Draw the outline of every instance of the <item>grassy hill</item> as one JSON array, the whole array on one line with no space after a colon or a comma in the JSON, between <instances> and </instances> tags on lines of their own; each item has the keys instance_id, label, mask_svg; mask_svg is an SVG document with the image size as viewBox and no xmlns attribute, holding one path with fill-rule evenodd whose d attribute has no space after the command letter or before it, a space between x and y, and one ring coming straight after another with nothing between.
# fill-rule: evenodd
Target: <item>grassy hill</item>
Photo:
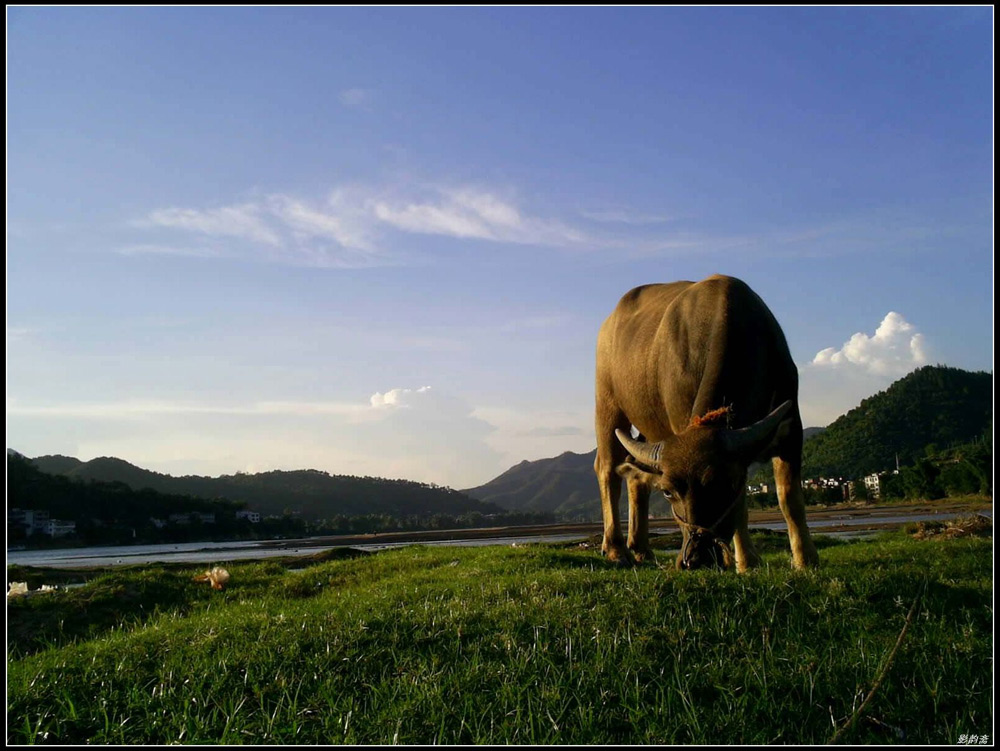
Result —
<instances>
[{"instance_id":1,"label":"grassy hill","mask_svg":"<svg viewBox=\"0 0 1000 751\"><path fill-rule=\"evenodd\" d=\"M784 532L754 537L767 565L751 575L646 566L624 570L605 563L596 551L547 546L467 548L411 547L338 561L225 563L233 578L222 593L190 580L206 567L160 565L89 574L91 581L81 588L8 601L7 744L405 744L714 745L827 744L840 728L844 743L943 745L992 728L992 539L914 540L899 534L883 540L824 544L822 570L791 572ZM33 572L18 570L7 574L29 581ZM862 712L859 704L878 685Z\"/></svg>"}]
</instances>

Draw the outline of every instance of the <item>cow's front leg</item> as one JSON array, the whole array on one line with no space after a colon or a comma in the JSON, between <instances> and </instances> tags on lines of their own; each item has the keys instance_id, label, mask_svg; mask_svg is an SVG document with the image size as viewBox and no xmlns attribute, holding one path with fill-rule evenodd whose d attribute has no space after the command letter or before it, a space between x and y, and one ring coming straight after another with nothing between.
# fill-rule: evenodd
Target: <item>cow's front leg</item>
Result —
<instances>
[{"instance_id":1,"label":"cow's front leg","mask_svg":"<svg viewBox=\"0 0 1000 751\"><path fill-rule=\"evenodd\" d=\"M760 557L755 550L749 535L748 524L748 504L745 496L737 505L738 518L736 524L736 529L733 539L733 546L737 571L742 574L751 568L759 566L761 561Z\"/></svg>"},{"instance_id":2,"label":"cow's front leg","mask_svg":"<svg viewBox=\"0 0 1000 751\"><path fill-rule=\"evenodd\" d=\"M619 463L625 460L627 454L615 437L614 429L627 429L629 424L622 413L609 404L607 400L598 399L596 415L596 432L598 439L598 445L594 468L597 477L601 499L603 524L602 554L611 562L630 566L633 562L620 529L618 515L621 486L621 479L615 470Z\"/></svg>"},{"instance_id":3,"label":"cow's front leg","mask_svg":"<svg viewBox=\"0 0 1000 751\"><path fill-rule=\"evenodd\" d=\"M604 467L599 460L595 467L600 488L604 526L602 546L602 553L610 562L629 565L633 562L620 529L618 518L618 504L621 488L621 478L617 475L612 467Z\"/></svg>"},{"instance_id":4,"label":"cow's front leg","mask_svg":"<svg viewBox=\"0 0 1000 751\"><path fill-rule=\"evenodd\" d=\"M648 520L650 488L636 477L630 476L627 481L627 486L629 502L629 514L628 549L632 552L636 563L655 562L655 555L649 545L648 526Z\"/></svg>"},{"instance_id":5,"label":"cow's front leg","mask_svg":"<svg viewBox=\"0 0 1000 751\"><path fill-rule=\"evenodd\" d=\"M786 520L794 568L801 569L818 566L819 562L818 553L811 538L806 521L805 507L801 484L800 461L789 461L777 455L773 460L773 465L780 508Z\"/></svg>"}]
</instances>

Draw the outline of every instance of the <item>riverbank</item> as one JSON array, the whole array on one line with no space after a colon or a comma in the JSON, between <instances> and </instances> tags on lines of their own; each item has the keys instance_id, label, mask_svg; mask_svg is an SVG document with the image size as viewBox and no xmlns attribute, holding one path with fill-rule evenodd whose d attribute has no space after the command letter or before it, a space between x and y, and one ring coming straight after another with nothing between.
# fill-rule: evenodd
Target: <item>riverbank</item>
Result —
<instances>
[{"instance_id":1,"label":"riverbank","mask_svg":"<svg viewBox=\"0 0 1000 751\"><path fill-rule=\"evenodd\" d=\"M328 549L345 548L376 550L414 544L479 545L586 540L590 545L599 544L602 526L599 522L538 525L313 537L309 538L235 542L215 542L14 551L7 551L8 565L60 568L96 568L157 562L216 562L263 559L288 555L307 555ZM928 502L873 505L855 504L808 508L809 525L816 534L858 534L896 528L908 523L946 519L965 514L992 511L992 504L986 499L968 498ZM751 529L783 530L786 522L778 509L750 509ZM650 519L651 536L675 535L679 531L672 518Z\"/></svg>"}]
</instances>

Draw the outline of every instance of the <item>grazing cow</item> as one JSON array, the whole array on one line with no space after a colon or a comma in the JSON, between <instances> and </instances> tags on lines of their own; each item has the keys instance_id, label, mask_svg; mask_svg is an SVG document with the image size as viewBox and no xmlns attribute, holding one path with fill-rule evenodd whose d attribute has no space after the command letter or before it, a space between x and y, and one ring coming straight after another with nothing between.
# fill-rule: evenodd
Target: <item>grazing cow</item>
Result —
<instances>
[{"instance_id":1,"label":"grazing cow","mask_svg":"<svg viewBox=\"0 0 1000 751\"><path fill-rule=\"evenodd\" d=\"M731 539L737 570L744 571L760 562L748 536L745 491L748 464L772 457L780 506L786 520L795 568L818 565L818 556L807 527L801 484L802 425L797 403L798 375L781 328L766 305L743 281L717 274L702 281L647 285L628 291L600 329L597 346L595 419L598 446L595 468L600 488L604 526L602 552L612 562L627 563L653 559L648 539L648 498L652 488L663 491L683 532L683 548L677 559L677 568L731 567L733 556L727 543ZM619 528L618 505L622 478L628 483L629 515L627 544ZM640 433L637 440L631 436L632 425Z\"/></svg>"}]
</instances>

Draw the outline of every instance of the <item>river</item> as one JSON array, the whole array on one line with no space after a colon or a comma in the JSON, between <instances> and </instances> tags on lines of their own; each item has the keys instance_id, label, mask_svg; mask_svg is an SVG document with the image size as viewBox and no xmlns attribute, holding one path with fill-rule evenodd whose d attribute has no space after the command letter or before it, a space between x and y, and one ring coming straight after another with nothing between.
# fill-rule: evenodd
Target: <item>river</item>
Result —
<instances>
[{"instance_id":1,"label":"river","mask_svg":"<svg viewBox=\"0 0 1000 751\"><path fill-rule=\"evenodd\" d=\"M496 536L483 536L482 532L460 539L416 539L392 540L392 535L384 535L382 541L374 537L359 543L357 537L350 537L351 542L338 544L336 538L326 537L295 540L273 540L238 542L213 542L7 551L7 564L57 568L84 568L142 564L158 562L211 563L241 560L256 560L281 556L308 555L339 547L348 547L371 551L416 544L456 546L510 545L543 542L564 542L586 538L590 533L583 531L545 533L536 527L531 534L518 534L514 528ZM943 521L955 518L955 509L938 512L898 514L882 508L871 513L857 514L849 512L810 516L809 526L815 533L843 537L855 537L870 533L878 529L923 521ZM751 528L781 530L785 528L784 520L751 522ZM673 531L668 523L663 523L659 531ZM992 518L992 510L987 510L980 513Z\"/></svg>"}]
</instances>

